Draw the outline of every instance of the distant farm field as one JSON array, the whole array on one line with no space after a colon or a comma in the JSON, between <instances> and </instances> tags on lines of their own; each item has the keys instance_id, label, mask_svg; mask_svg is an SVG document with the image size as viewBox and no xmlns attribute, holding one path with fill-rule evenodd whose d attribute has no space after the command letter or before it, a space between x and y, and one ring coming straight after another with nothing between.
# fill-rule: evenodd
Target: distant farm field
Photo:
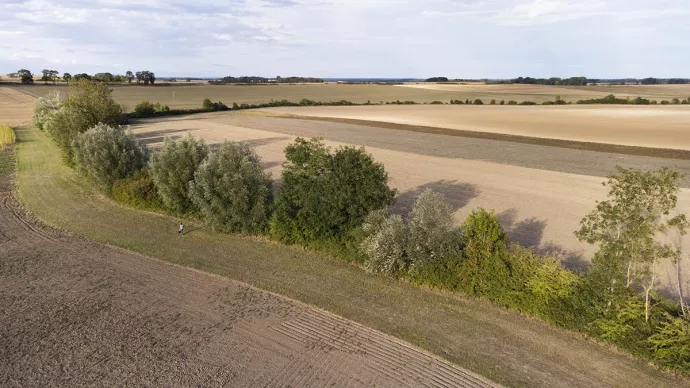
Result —
<instances>
[{"instance_id":1,"label":"distant farm field","mask_svg":"<svg viewBox=\"0 0 690 388\"><path fill-rule=\"evenodd\" d=\"M471 106L425 105L406 106L389 105L384 106L330 107L286 107L265 109L266 112L315 117L324 117L387 122L410 125L437 127L460 130L586 142L591 142L631 146L690 150L690 105L660 106L588 105L553 106Z\"/></svg>"},{"instance_id":2,"label":"distant farm field","mask_svg":"<svg viewBox=\"0 0 690 388\"><path fill-rule=\"evenodd\" d=\"M661 85L636 88L626 86L590 87L581 88L534 85L488 85L474 84L462 85L421 83L397 86L389 85L348 85L329 83L325 84L263 85L254 86L194 84L166 86L113 85L113 94L116 100L131 111L138 102L145 100L156 102L175 108L199 108L204 98L209 98L214 101L221 101L230 106L234 102L252 104L284 99L297 102L304 98L317 101L333 101L346 100L358 103L377 103L395 101L414 101L420 103L429 103L436 101L448 103L451 99L464 100L482 99L486 105L493 99L499 100L532 101L537 102L552 101L558 96L567 101L574 102L581 99L600 98L612 93L622 97L643 97L660 100L670 100L675 97L684 99L690 97L690 85ZM54 89L67 90L66 86L41 85L17 85L1 87L10 87L27 92L35 96L42 96Z\"/></svg>"},{"instance_id":3,"label":"distant farm field","mask_svg":"<svg viewBox=\"0 0 690 388\"><path fill-rule=\"evenodd\" d=\"M31 95L19 90L12 88L0 86L0 124L19 125L31 122L33 103L34 99Z\"/></svg>"}]
</instances>

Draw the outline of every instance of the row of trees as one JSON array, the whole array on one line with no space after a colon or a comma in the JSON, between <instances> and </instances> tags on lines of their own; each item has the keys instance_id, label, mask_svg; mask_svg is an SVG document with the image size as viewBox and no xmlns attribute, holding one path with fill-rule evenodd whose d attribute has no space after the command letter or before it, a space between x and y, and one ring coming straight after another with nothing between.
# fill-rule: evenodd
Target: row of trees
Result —
<instances>
[{"instance_id":1,"label":"row of trees","mask_svg":"<svg viewBox=\"0 0 690 388\"><path fill-rule=\"evenodd\" d=\"M92 76L88 74L84 73L77 74L73 76L69 73L64 73L62 77L62 81L69 82L73 79L77 80L82 79L92 80L105 83L123 83L126 81L131 84L135 78L138 84L153 85L156 80L155 73L146 70L134 73L127 71L125 75L114 75L108 72L104 73L97 73ZM41 80L45 83L51 82L54 84L60 79L58 70L43 69ZM28 69L20 69L15 75L21 79L22 84L34 84L34 75Z\"/></svg>"},{"instance_id":2,"label":"row of trees","mask_svg":"<svg viewBox=\"0 0 690 388\"><path fill-rule=\"evenodd\" d=\"M284 77L278 76L273 80L265 77L251 76L244 76L238 77L229 76L225 77L216 82L223 83L240 83L255 84L278 83L324 83L323 79L319 78L309 77L298 77L294 76L288 77Z\"/></svg>"},{"instance_id":3,"label":"row of trees","mask_svg":"<svg viewBox=\"0 0 690 388\"><path fill-rule=\"evenodd\" d=\"M396 193L388 185L388 177L383 165L375 161L363 148L346 147L330 150L321 139L297 139L287 147L280 186L262 168L260 158L244 144L227 142L212 151L200 140L189 137L176 141L166 140L161 151L152 154L118 123L121 110L105 85L83 80L73 84L78 90L65 100L42 98L35 113L37 127L45 129L62 149L66 160L117 200L139 207L153 208L188 217L200 217L216 231L267 236L287 244L298 244L326 251L361 264L368 271L404 278L434 287L476 295L574 330L586 332L677 371L690 372L690 323L679 280L679 300L674 303L656 294L655 266L664 259L681 265L682 251L663 236L684 234L689 224L684 215L673 215L682 174L668 169L650 172L622 168L608 179L609 197L582 220L577 238L600 246L586 275L565 269L557 257L539 255L518 245L511 245L495 214L480 208L474 211L461 226L454 224L453 210L442 195L428 190L420 194L407 218L388 212Z\"/></svg>"}]
</instances>

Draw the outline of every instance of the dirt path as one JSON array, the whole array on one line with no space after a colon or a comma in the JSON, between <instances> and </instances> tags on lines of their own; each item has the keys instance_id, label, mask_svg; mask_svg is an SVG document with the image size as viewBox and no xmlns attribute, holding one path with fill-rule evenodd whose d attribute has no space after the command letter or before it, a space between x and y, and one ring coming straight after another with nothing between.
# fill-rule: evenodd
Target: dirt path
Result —
<instances>
[{"instance_id":1,"label":"dirt path","mask_svg":"<svg viewBox=\"0 0 690 388\"><path fill-rule=\"evenodd\" d=\"M7 179L0 179L0 354L0 386L242 386L341 386L356 387L365 386L488 387L493 385L484 379L418 350L399 340L341 318L231 280L172 265L124 250L78 239L38 226L23 215L10 194Z\"/></svg>"},{"instance_id":2,"label":"dirt path","mask_svg":"<svg viewBox=\"0 0 690 388\"><path fill-rule=\"evenodd\" d=\"M19 125L26 124L31 122L34 98L28 94L10 87L0 85L0 124Z\"/></svg>"}]
</instances>

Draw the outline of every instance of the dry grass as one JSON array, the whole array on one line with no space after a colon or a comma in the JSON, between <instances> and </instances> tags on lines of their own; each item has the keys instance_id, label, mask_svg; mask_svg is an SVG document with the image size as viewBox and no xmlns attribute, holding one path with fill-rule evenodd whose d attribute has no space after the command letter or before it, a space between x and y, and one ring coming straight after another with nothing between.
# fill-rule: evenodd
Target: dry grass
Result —
<instances>
[{"instance_id":1,"label":"dry grass","mask_svg":"<svg viewBox=\"0 0 690 388\"><path fill-rule=\"evenodd\" d=\"M32 95L12 87L4 86L0 85L0 119L4 122L11 125L22 125L30 123L35 99Z\"/></svg>"},{"instance_id":2,"label":"dry grass","mask_svg":"<svg viewBox=\"0 0 690 388\"><path fill-rule=\"evenodd\" d=\"M14 131L12 127L8 125L4 124L0 124L0 149L4 149L6 146L14 144L16 141L16 136Z\"/></svg>"},{"instance_id":3,"label":"dry grass","mask_svg":"<svg viewBox=\"0 0 690 388\"><path fill-rule=\"evenodd\" d=\"M208 98L214 101L221 101L229 105L234 102L251 104L284 99L297 102L303 98L319 101L330 101L347 100L359 103L370 101L374 103L399 100L409 100L421 103L436 101L448 102L452 99L482 99L487 105L491 99L524 101L529 100L537 102L552 101L558 96L568 101L575 101L580 99L599 98L611 93L632 97L643 96L657 99L678 97L687 98L690 94L690 85L669 89L661 85L656 89L645 88L640 90L641 94L634 93L635 89L628 87L619 90L613 89L584 89L536 85L480 85L474 84L462 85L410 84L404 86L376 85L346 85L330 83L326 84L266 85L262 86L190 84L178 81L177 85L165 86L147 86L129 85L113 86L113 94L116 100L130 110L143 99L177 108L199 108L203 99ZM37 96L44 96L51 90L57 88L64 90L66 86L38 85L17 85L12 87Z\"/></svg>"},{"instance_id":4,"label":"dry grass","mask_svg":"<svg viewBox=\"0 0 690 388\"><path fill-rule=\"evenodd\" d=\"M191 233L181 240L174 229L179 219L122 208L96 194L68 169L60 165L58 151L43 134L35 130L19 130L18 194L24 205L47 223L89 238L130 249L168 261L229 277L317 306L408 341L498 382L511 386L657 386L680 387L688 383L656 370L644 362L635 360L570 333L474 299L422 289L392 279L366 274L358 268L320 254L252 239L215 234L189 222Z\"/></svg>"}]
</instances>

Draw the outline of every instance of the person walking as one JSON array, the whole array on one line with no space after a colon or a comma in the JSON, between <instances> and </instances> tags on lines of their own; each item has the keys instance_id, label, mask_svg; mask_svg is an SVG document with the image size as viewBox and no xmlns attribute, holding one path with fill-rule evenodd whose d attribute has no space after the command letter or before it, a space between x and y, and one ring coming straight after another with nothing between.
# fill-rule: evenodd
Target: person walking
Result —
<instances>
[{"instance_id":1,"label":"person walking","mask_svg":"<svg viewBox=\"0 0 690 388\"><path fill-rule=\"evenodd\" d=\"M179 229L178 233L183 235L184 233L184 225L185 224L181 223L180 222Z\"/></svg>"}]
</instances>

